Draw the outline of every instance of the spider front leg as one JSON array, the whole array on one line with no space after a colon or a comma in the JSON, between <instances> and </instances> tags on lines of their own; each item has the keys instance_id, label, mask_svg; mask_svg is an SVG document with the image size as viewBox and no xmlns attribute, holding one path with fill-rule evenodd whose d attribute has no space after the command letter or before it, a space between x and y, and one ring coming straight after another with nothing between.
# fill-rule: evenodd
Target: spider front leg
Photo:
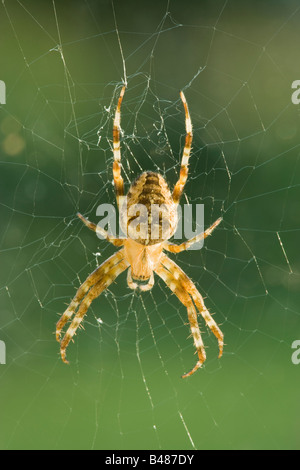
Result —
<instances>
[{"instance_id":1,"label":"spider front leg","mask_svg":"<svg viewBox=\"0 0 300 470\"><path fill-rule=\"evenodd\" d=\"M118 207L120 207L120 199L124 194L124 183L123 179L121 175L121 161L120 138L120 133L121 127L120 129L121 115L121 106L126 87L124 85L121 90L116 110L114 119L113 128L113 152L114 156L113 171L114 182L117 201Z\"/></svg>"},{"instance_id":2,"label":"spider front leg","mask_svg":"<svg viewBox=\"0 0 300 470\"><path fill-rule=\"evenodd\" d=\"M180 174L179 178L173 190L173 194L172 195L174 203L178 204L182 195L188 176L188 165L191 151L193 135L192 128L192 124L190 116L186 99L184 94L181 90L180 95L184 107L185 113L185 123L186 131L185 146L183 152L181 163Z\"/></svg>"},{"instance_id":3,"label":"spider front leg","mask_svg":"<svg viewBox=\"0 0 300 470\"><path fill-rule=\"evenodd\" d=\"M83 318L93 299L99 296L101 292L109 286L113 282L116 277L128 267L128 263L124 259L124 254L123 250L121 250L114 254L92 273L79 288L74 298L58 322L56 329L56 340L61 343L61 355L63 362L68 363L66 359L66 349L69 343L76 331ZM73 321L61 342L60 340L61 332L66 323L71 319L77 308L78 310Z\"/></svg>"}]
</instances>

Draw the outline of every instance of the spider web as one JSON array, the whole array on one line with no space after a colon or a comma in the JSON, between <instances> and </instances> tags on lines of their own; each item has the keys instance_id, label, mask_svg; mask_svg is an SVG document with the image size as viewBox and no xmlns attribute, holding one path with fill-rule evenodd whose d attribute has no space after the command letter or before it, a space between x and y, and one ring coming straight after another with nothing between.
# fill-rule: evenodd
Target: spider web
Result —
<instances>
[{"instance_id":1,"label":"spider web","mask_svg":"<svg viewBox=\"0 0 300 470\"><path fill-rule=\"evenodd\" d=\"M299 107L291 102L292 83L299 78L298 51L300 13L297 1L178 1L151 2L117 1L1 1L1 78L6 84L6 104L0 107L1 156L0 339L6 346L6 365L0 365L1 387L0 448L177 449L240 448L298 448L298 368L291 360L291 344L299 338L299 144ZM115 202L112 180L112 121L120 87L125 81L127 88L122 108L122 164L126 188L141 171L152 170L162 173L172 187L177 178L185 136L184 115L178 92L185 91L193 123L194 137L189 179L182 202L205 204L205 227L222 215L223 221L201 250L185 252L172 257L193 280L225 336L225 352L219 361L216 340L199 319L207 356L204 368L188 379L182 380L181 375L195 365L194 346L189 334L186 309L158 278L152 291L138 295L128 289L124 274L91 305L81 330L68 348L69 368L61 362L54 332L57 320L84 279L116 249L100 240L75 217L78 210L95 222L98 204Z\"/></svg>"}]
</instances>

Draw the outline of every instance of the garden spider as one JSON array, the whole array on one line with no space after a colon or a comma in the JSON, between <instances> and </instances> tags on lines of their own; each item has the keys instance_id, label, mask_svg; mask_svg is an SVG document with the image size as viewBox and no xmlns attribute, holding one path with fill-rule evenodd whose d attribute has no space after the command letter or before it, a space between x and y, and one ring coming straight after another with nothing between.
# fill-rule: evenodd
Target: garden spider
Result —
<instances>
[{"instance_id":1,"label":"garden spider","mask_svg":"<svg viewBox=\"0 0 300 470\"><path fill-rule=\"evenodd\" d=\"M121 174L120 133L121 106L126 87L123 86L117 103L113 126L113 152L114 156L113 173L117 202L120 214L120 219L127 230L127 238L122 239L113 237L100 227L86 219L80 213L76 214L88 228L100 234L109 242L118 247L123 247L100 265L86 280L79 288L75 296L57 324L56 331L56 338L60 345L60 351L63 362L68 363L66 356L66 349L77 330L93 300L99 296L124 271L128 269L127 282L130 289L150 290L154 284L154 272L161 278L187 309L191 332L198 357L197 363L183 378L190 376L201 367L206 358L205 349L203 344L197 319L197 309L208 326L218 340L220 359L223 351L223 334L209 313L200 294L191 279L182 271L180 267L165 254L164 250L175 254L188 249L192 244L204 239L218 226L222 219L218 219L204 232L189 240L177 245L169 243L168 239L174 234L177 226L177 209L188 175L188 164L191 150L192 138L192 125L184 93L180 93L185 112L185 119L186 135L179 177L171 195L170 190L165 180L160 174L152 172L143 172L132 184L127 195L127 211L122 211L122 202L124 198L124 183ZM138 238L133 236L134 221L137 216L129 217L130 208L137 204L143 204L150 211L144 232L140 230ZM164 213L158 218L156 237L151 236L150 223L152 206L164 204ZM62 340L61 333L63 328L74 314L73 319ZM167 235L162 229L164 221L168 221L169 229Z\"/></svg>"}]
</instances>

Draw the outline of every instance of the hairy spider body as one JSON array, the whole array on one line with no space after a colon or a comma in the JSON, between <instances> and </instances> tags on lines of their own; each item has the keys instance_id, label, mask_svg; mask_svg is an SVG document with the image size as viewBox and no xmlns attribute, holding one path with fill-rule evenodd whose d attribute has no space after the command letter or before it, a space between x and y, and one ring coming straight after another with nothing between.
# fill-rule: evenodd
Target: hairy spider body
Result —
<instances>
[{"instance_id":1,"label":"hairy spider body","mask_svg":"<svg viewBox=\"0 0 300 470\"><path fill-rule=\"evenodd\" d=\"M124 257L130 265L128 271L127 282L129 287L134 290L139 287L142 290L149 290L153 287L154 281L153 273L159 264L163 250L162 244L150 245L146 246L136 242L136 241L129 238L124 243ZM146 285L134 283L133 280L142 281L150 280Z\"/></svg>"},{"instance_id":2,"label":"hairy spider body","mask_svg":"<svg viewBox=\"0 0 300 470\"><path fill-rule=\"evenodd\" d=\"M186 250L193 244L208 237L223 219L218 219L204 232L191 239L178 245L169 242L177 227L177 209L188 175L188 164L191 150L192 138L192 126L187 104L184 94L180 93L185 112L186 137L181 164L179 179L175 185L172 194L162 174L151 172L144 172L133 182L126 196L124 196L124 184L121 172L120 129L121 106L125 90L125 85L121 91L116 110L113 129L113 149L114 155L113 172L117 203L119 207L121 226L126 235L125 239L112 237L104 230L81 215L77 215L87 227L98 233L108 241L121 249L100 265L86 280L79 288L75 296L57 324L56 331L56 337L60 344L61 359L67 364L66 349L81 323L92 301L100 295L123 272L127 270L127 281L129 288L144 291L152 289L154 282L154 273L159 276L187 309L190 327L198 357L198 361L192 370L182 376L184 378L190 376L201 367L206 358L197 318L197 309L209 328L217 338L219 347L219 358L223 352L223 334L207 310L201 295L192 281L181 269L178 265L167 256L164 251L176 253ZM67 322L75 315L62 340L61 333Z\"/></svg>"},{"instance_id":3,"label":"hairy spider body","mask_svg":"<svg viewBox=\"0 0 300 470\"><path fill-rule=\"evenodd\" d=\"M143 245L154 245L169 239L175 232L177 225L177 206L173 201L171 193L165 180L160 174L152 172L144 172L134 181L129 190L126 197L127 211L122 208L120 209L122 229L126 231L128 237Z\"/></svg>"}]
</instances>

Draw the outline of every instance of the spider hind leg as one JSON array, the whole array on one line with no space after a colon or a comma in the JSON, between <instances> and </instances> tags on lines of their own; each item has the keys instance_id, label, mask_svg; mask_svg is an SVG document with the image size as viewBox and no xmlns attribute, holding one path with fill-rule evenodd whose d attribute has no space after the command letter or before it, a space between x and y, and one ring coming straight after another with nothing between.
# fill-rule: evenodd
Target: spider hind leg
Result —
<instances>
[{"instance_id":1,"label":"spider hind leg","mask_svg":"<svg viewBox=\"0 0 300 470\"><path fill-rule=\"evenodd\" d=\"M179 299L187 308L189 321L192 335L199 360L193 369L181 377L185 378L191 375L202 366L206 358L206 356L197 319L197 309L205 321L207 326L213 333L218 340L219 350L219 358L223 355L224 336L216 323L213 319L205 306L203 299L201 295L192 281L182 270L178 265L165 255L162 255L161 263L155 272L159 275Z\"/></svg>"},{"instance_id":2,"label":"spider hind leg","mask_svg":"<svg viewBox=\"0 0 300 470\"><path fill-rule=\"evenodd\" d=\"M66 357L66 350L69 344L76 332L93 300L99 296L128 266L127 262L124 258L124 251L121 249L109 258L89 276L83 284L79 288L73 300L58 322L56 328L56 338L59 343L60 341L60 350L62 361L67 364L68 364ZM63 328L74 314L74 317L62 340L61 335Z\"/></svg>"},{"instance_id":3,"label":"spider hind leg","mask_svg":"<svg viewBox=\"0 0 300 470\"><path fill-rule=\"evenodd\" d=\"M189 372L181 376L185 378L191 375L202 366L206 359L206 355L204 345L201 336L200 330L197 319L197 312L192 300L190 296L183 286L175 278L172 273L165 268L161 263L155 272L159 275L187 309L191 332L198 357L198 360L194 368Z\"/></svg>"}]
</instances>

